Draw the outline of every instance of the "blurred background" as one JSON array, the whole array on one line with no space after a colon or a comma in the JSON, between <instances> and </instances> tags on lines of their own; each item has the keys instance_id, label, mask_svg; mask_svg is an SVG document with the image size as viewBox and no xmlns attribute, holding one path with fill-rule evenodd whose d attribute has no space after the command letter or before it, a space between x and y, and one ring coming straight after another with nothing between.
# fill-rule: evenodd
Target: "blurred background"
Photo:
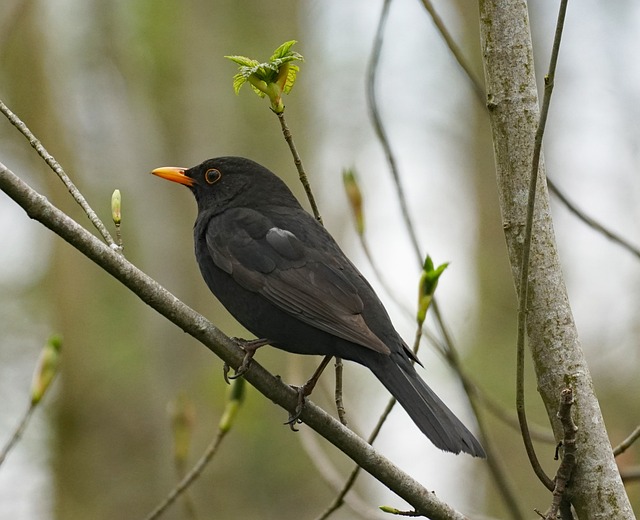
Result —
<instances>
[{"instance_id":1,"label":"blurred background","mask_svg":"<svg viewBox=\"0 0 640 520\"><path fill-rule=\"evenodd\" d=\"M305 58L294 92L285 99L287 118L315 190L327 227L375 287L380 287L359 244L340 176L345 167L355 167L364 193L369 247L397 297L412 308L419 274L381 147L373 135L365 99L365 76L382 2L329 0L269 2L146 0L4 0L0 5L0 98L24 120L63 166L107 225L112 190L122 190L123 234L127 258L231 336L247 335L212 298L198 271L191 246L195 204L188 190L148 175L152 168L168 165L189 166L218 155L245 155L271 168L302 196L292 160L275 115L246 87L235 97L231 86L236 67L222 56L239 53L265 61L283 41L294 39ZM214 435L226 400L221 361L58 238L33 221L3 193L0 197L0 445L9 437L28 401L29 382L40 348L51 333L63 335L63 371L21 440L0 469L0 517L15 520L144 518L176 483L168 403L180 395L188 396L195 411L191 464ZM466 76L457 66L420 1L398 0L392 3L382 51L377 87L382 117L395 151L422 247L438 263L451 262L437 289L443 314L469 371L488 395L514 415L515 299L497 204L492 147L487 117ZM545 146L547 174L585 212L640 245L640 67L640 3L629 1L609 3L585 0L569 7ZM304 427L296 435L283 425L287 414L250 388L244 406L221 451L189 492L200 518L314 519L329 505L352 463ZM575 315L613 444L619 444L640 422L639 338L640 268L639 259L584 225L554 198L556 232ZM484 462L438 452L398 407L375 445L381 452L469 517L509 518ZM0 160L87 228L90 224L55 176L4 117L0 121ZM519 434L484 409L483 416L525 512L547 508L550 498L529 469ZM387 400L388 394L367 372L350 364L345 368L345 403L351 428L367 436ZM441 0L434 3L479 78L483 78L475 2ZM457 377L426 342L421 355L429 384L473 430L476 424ZM531 20L539 79L546 71L557 13L556 3L532 3ZM318 362L264 348L256 359L291 383L302 383ZM361 476L354 491L368 506L362 517L375 519L377 505L407 506L366 474ZM529 422L546 427L546 416L529 369L527 386ZM413 339L413 322L381 288L380 294L405 339ZM333 413L331 374L312 398ZM539 455L550 474L555 473L554 445L538 443ZM624 469L640 464L637 446L618 459ZM179 502L163 516L168 519L188 518ZM640 484L627 485L635 508L640 505ZM338 475L330 482L315 468L322 462ZM357 517L345 506L333 519Z\"/></svg>"}]
</instances>

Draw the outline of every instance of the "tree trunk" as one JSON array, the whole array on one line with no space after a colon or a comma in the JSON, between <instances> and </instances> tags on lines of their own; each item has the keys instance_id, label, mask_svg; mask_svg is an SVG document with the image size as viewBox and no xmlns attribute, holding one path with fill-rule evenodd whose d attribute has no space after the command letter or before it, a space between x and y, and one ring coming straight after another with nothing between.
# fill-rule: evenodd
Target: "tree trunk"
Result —
<instances>
[{"instance_id":1,"label":"tree trunk","mask_svg":"<svg viewBox=\"0 0 640 520\"><path fill-rule=\"evenodd\" d=\"M580 519L634 519L633 514L616 465L588 368L582 351L568 299L557 251L543 165L541 160L533 226L527 308L527 334L539 390L558 441L562 439L562 429L556 416L561 390L568 386L572 387L576 400L573 410L574 419L578 427L577 448L577 461L568 493ZM518 293L527 204L534 139L539 119L539 112L527 5L524 0L480 0L480 27L502 218L513 275Z\"/></svg>"}]
</instances>

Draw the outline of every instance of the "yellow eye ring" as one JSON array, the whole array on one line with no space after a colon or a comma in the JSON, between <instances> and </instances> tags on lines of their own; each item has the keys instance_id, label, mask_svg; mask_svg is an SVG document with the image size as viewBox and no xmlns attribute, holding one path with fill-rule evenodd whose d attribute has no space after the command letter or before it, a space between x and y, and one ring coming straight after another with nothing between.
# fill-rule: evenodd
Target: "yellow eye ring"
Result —
<instances>
[{"instance_id":1,"label":"yellow eye ring","mask_svg":"<svg viewBox=\"0 0 640 520\"><path fill-rule=\"evenodd\" d=\"M222 176L221 172L218 170L213 168L207 170L204 175L205 181L210 185L214 184L218 181L219 181Z\"/></svg>"}]
</instances>

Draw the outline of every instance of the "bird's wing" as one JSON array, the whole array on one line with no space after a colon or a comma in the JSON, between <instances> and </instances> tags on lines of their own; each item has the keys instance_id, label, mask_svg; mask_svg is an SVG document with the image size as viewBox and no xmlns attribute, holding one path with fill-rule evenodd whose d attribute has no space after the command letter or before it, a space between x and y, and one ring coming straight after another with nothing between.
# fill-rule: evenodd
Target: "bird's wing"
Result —
<instances>
[{"instance_id":1,"label":"bird's wing","mask_svg":"<svg viewBox=\"0 0 640 520\"><path fill-rule=\"evenodd\" d=\"M353 268L349 265L341 265L336 256L302 241L291 231L276 226L267 217L256 211L244 208L237 208L227 211L210 221L206 233L206 240L209 252L215 264L234 278L236 282L246 289L258 294L287 313L306 323L331 334L388 355L390 350L368 327L362 315L363 302L349 277Z\"/></svg>"}]
</instances>

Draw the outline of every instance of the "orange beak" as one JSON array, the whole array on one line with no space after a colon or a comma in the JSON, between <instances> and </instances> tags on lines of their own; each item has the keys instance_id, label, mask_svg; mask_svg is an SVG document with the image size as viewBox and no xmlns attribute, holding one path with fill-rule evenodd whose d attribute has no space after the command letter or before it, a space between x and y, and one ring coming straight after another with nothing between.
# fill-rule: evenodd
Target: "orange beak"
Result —
<instances>
[{"instance_id":1,"label":"orange beak","mask_svg":"<svg viewBox=\"0 0 640 520\"><path fill-rule=\"evenodd\" d=\"M174 167L163 167L155 169L150 173L170 181L185 185L190 187L194 185L195 181L191 178L186 176L185 172L188 168Z\"/></svg>"}]
</instances>

